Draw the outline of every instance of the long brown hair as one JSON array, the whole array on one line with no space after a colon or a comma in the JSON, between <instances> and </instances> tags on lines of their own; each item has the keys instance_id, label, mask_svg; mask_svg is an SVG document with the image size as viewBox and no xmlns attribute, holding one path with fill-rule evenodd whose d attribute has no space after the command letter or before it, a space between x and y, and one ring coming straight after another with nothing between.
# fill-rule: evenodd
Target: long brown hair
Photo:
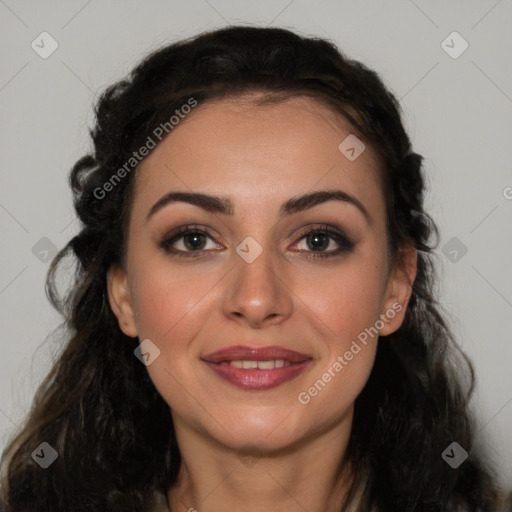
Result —
<instances>
[{"instance_id":1,"label":"long brown hair","mask_svg":"<svg viewBox=\"0 0 512 512\"><path fill-rule=\"evenodd\" d=\"M165 47L146 57L127 78L109 87L97 102L92 151L75 164L69 176L81 229L53 260L46 283L50 301L63 315L70 334L58 359L38 390L22 430L11 441L3 455L2 495L10 511L145 511L155 490L163 492L176 481L181 462L169 408L153 385L144 366L133 355L139 340L124 336L108 303L106 272L123 258L135 167L104 195L97 192L163 122L192 97L199 103L256 91L263 92L263 102L284 100L294 95L306 95L320 101L352 123L355 133L377 151L383 165L382 181L387 206L389 251L396 259L405 243L418 250L418 271L403 325L396 332L380 340L373 371L356 404L348 456L355 475L353 490L363 489L361 510L400 512L460 510L473 511L493 510L496 492L492 479L473 446L474 430L467 403L474 383L473 367L458 348L435 299L435 255L436 226L423 207L424 182L421 156L414 152L402 124L399 105L375 72L343 55L333 44L323 39L303 37L284 29L234 26L206 33ZM58 459L44 471L30 456L43 440L57 451ZM455 470L440 455L454 440L469 453L469 458ZM60 294L57 285L59 270L69 258L76 263L73 287Z\"/></svg>"}]
</instances>

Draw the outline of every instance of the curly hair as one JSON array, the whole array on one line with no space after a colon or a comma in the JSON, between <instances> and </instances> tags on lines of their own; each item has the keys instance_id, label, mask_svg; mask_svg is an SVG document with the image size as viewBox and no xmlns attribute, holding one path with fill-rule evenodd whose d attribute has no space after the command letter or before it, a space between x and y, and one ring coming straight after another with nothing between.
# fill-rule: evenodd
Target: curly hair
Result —
<instances>
[{"instance_id":1,"label":"curly hair","mask_svg":"<svg viewBox=\"0 0 512 512\"><path fill-rule=\"evenodd\" d=\"M474 421L467 406L474 384L473 367L456 343L436 299L435 248L438 236L436 225L423 208L424 180L421 155L414 152L401 120L400 105L375 72L347 57L332 43L324 39L305 37L284 29L236 26L208 32L164 47L150 54L124 79L107 88L96 103L96 123L91 132L93 150L75 163L69 176L81 229L53 259L47 278L47 296L64 318L69 335L52 369L38 389L22 430L11 440L2 458L2 494L9 511L146 511L155 491L163 492L176 482L181 462L169 408L154 386L145 368L132 354L140 340L123 335L108 302L106 271L124 260L135 169L99 200L97 192L146 140L152 130L192 97L200 103L259 91L260 103L284 101L293 96L309 96L351 122L355 133L376 150L382 163L381 180L387 208L388 247L394 261L400 258L401 249L410 245L418 251L418 268L404 322L396 332L380 339L371 376L356 402L347 456L355 475L348 502L360 491L359 510L380 512L495 511L498 490L492 472L474 446ZM57 460L44 472L33 461L30 454L45 440L60 454ZM468 460L453 470L440 455L455 440L470 454ZM57 284L60 269L69 257L74 263L74 283L67 291L59 292Z\"/></svg>"}]
</instances>

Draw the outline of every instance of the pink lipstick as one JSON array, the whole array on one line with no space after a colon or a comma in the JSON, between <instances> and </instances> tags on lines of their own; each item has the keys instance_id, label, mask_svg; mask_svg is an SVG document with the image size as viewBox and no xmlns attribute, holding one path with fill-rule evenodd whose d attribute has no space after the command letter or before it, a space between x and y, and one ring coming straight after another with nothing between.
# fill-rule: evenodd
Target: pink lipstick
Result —
<instances>
[{"instance_id":1,"label":"pink lipstick","mask_svg":"<svg viewBox=\"0 0 512 512\"><path fill-rule=\"evenodd\" d=\"M305 370L312 360L311 356L277 346L272 346L257 348L253 348L242 346L232 346L209 354L201 358L217 375L234 385L244 389L261 390L273 388L291 380Z\"/></svg>"}]
</instances>

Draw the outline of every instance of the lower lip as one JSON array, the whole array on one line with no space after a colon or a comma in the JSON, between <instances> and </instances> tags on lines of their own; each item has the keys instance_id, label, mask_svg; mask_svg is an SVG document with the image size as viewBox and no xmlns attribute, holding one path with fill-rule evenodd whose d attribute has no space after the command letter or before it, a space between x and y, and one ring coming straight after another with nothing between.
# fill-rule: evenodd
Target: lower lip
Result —
<instances>
[{"instance_id":1,"label":"lower lip","mask_svg":"<svg viewBox=\"0 0 512 512\"><path fill-rule=\"evenodd\" d=\"M236 368L229 365L222 365L206 361L205 362L215 373L225 380L240 388L248 390L263 390L276 387L295 378L307 368L311 361L309 360L303 362L291 364L290 366L268 370L254 369L246 369Z\"/></svg>"}]
</instances>

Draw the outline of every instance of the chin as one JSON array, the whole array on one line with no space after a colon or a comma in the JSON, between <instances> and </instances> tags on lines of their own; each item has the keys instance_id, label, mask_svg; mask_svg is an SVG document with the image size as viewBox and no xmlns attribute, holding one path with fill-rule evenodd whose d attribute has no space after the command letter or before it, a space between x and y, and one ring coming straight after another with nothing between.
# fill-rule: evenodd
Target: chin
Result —
<instances>
[{"instance_id":1,"label":"chin","mask_svg":"<svg viewBox=\"0 0 512 512\"><path fill-rule=\"evenodd\" d=\"M286 448L307 436L309 430L307 423L292 411L287 411L264 408L260 410L253 408L252 411L236 418L232 417L229 422L225 422L218 430L222 442L236 450L256 449L260 451L273 451Z\"/></svg>"}]
</instances>

